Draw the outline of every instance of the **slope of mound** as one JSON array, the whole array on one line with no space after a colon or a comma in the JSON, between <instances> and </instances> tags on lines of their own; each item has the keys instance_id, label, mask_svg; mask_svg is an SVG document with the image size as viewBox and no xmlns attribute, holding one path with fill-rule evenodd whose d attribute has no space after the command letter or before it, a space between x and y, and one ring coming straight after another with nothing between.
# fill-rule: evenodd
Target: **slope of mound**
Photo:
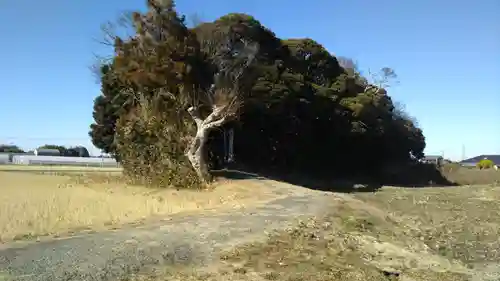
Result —
<instances>
[{"instance_id":1,"label":"slope of mound","mask_svg":"<svg viewBox=\"0 0 500 281\"><path fill-rule=\"evenodd\" d=\"M161 280L270 280L406 280L499 280L500 276L498 250L498 236L500 207L494 203L498 200L500 187L488 186L469 187L406 189L386 187L376 193L336 194L325 215L301 221L295 227L272 234L267 242L250 243L223 253L219 265L206 272L178 272L168 274L170 278Z\"/></svg>"}]
</instances>

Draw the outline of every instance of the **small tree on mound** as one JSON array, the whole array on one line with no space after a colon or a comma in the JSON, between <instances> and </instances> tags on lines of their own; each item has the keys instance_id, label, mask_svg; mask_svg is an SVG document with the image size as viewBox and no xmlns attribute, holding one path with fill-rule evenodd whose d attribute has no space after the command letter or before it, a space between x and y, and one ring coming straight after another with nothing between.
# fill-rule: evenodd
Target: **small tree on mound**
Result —
<instances>
[{"instance_id":1,"label":"small tree on mound","mask_svg":"<svg viewBox=\"0 0 500 281\"><path fill-rule=\"evenodd\" d=\"M212 179L209 172L207 144L209 133L238 117L239 109L252 85L252 76L248 75L258 49L257 44L243 40L236 27L222 28L202 44L212 46L217 54L209 60L200 49L200 43L195 34L186 27L184 20L177 15L173 1L168 0L160 2L149 0L147 13L133 13L133 22L137 33L134 37L126 39L115 37L115 55L113 63L113 71L120 83L126 86L122 92L132 110L117 125L116 144L125 169L128 174L151 179L155 173L174 175L166 170L173 171L184 170L173 166L185 166L186 162L180 154L181 149L201 182L208 182ZM158 165L165 165L163 169L158 169ZM162 176L162 180L173 181ZM137 166L143 167L139 172Z\"/></svg>"},{"instance_id":2,"label":"small tree on mound","mask_svg":"<svg viewBox=\"0 0 500 281\"><path fill-rule=\"evenodd\" d=\"M482 159L477 163L477 167L480 169L488 169L493 168L494 164L494 162L492 160L488 159Z\"/></svg>"}]
</instances>

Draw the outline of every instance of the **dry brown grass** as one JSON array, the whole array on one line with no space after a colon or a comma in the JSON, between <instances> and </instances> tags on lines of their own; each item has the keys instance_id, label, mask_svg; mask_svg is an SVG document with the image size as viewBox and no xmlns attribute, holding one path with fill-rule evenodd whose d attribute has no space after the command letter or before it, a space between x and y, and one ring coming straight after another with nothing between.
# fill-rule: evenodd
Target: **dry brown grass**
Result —
<instances>
[{"instance_id":1,"label":"dry brown grass","mask_svg":"<svg viewBox=\"0 0 500 281\"><path fill-rule=\"evenodd\" d=\"M463 185L476 185L489 184L500 183L500 172L493 169L485 169L481 170L477 168L473 167L462 167L456 164L448 164L443 167L443 173L446 178L451 181Z\"/></svg>"},{"instance_id":2,"label":"dry brown grass","mask_svg":"<svg viewBox=\"0 0 500 281\"><path fill-rule=\"evenodd\" d=\"M212 208L234 208L258 202L269 200L277 196L268 188L263 185L254 183L249 180L221 183L212 191L162 190L127 185L121 181L118 173L98 173L41 171L31 172L12 172L0 171L0 241L4 241L33 238L46 235L62 235L83 230L91 231L118 227L124 224L143 220L159 218L166 215L182 212L204 210Z\"/></svg>"},{"instance_id":3,"label":"dry brown grass","mask_svg":"<svg viewBox=\"0 0 500 281\"><path fill-rule=\"evenodd\" d=\"M408 234L417 237L426 243L436 253L447 258L459 260L471 267L479 266L500 261L500 242L498 238L500 234L500 186L494 185L485 185L481 186L466 186L447 188L406 189L394 188L388 188L371 196L363 195L356 195L367 204L382 210L404 222L408 229Z\"/></svg>"},{"instance_id":4,"label":"dry brown grass","mask_svg":"<svg viewBox=\"0 0 500 281\"><path fill-rule=\"evenodd\" d=\"M214 281L231 280L328 281L396 280L411 281L429 281L500 280L500 242L499 238L500 226L500 187L492 186L407 189L387 187L376 193L361 193L354 195L337 194L337 203L333 204L326 216L301 222L294 228L273 234L266 243L248 244L224 253L219 264L203 272L187 270L166 273L154 280L210 280Z\"/></svg>"},{"instance_id":5,"label":"dry brown grass","mask_svg":"<svg viewBox=\"0 0 500 281\"><path fill-rule=\"evenodd\" d=\"M123 168L113 167L94 167L88 166L90 167L82 166L65 166L53 165L55 166L41 165L0 165L0 171L43 171L47 172L73 171L99 172L121 172Z\"/></svg>"}]
</instances>

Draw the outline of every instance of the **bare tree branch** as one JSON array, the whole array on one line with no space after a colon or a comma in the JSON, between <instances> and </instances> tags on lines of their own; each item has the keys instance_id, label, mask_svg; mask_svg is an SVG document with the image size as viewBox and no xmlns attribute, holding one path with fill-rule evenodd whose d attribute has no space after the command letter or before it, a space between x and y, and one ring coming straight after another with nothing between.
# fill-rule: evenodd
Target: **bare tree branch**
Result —
<instances>
[{"instance_id":1,"label":"bare tree branch","mask_svg":"<svg viewBox=\"0 0 500 281\"><path fill-rule=\"evenodd\" d=\"M194 13L189 16L189 21L192 27L193 28L194 28L206 22L202 18L198 13Z\"/></svg>"},{"instance_id":2,"label":"bare tree branch","mask_svg":"<svg viewBox=\"0 0 500 281\"><path fill-rule=\"evenodd\" d=\"M371 77L372 83L373 83L380 88L388 88L395 84L399 83L398 79L397 81L398 76L395 71L391 68L387 67L383 67L383 68L376 72L372 72L369 68L368 72L370 77Z\"/></svg>"},{"instance_id":3,"label":"bare tree branch","mask_svg":"<svg viewBox=\"0 0 500 281\"><path fill-rule=\"evenodd\" d=\"M192 106L193 107L189 107L187 111L191 116L195 122L198 128L202 126L203 122L203 120L199 112L199 108Z\"/></svg>"}]
</instances>

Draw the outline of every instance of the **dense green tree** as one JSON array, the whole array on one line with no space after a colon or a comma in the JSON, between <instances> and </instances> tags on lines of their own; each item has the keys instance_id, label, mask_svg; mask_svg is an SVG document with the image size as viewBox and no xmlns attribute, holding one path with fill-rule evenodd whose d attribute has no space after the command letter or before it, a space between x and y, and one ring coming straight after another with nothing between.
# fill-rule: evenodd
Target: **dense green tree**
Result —
<instances>
[{"instance_id":1,"label":"dense green tree","mask_svg":"<svg viewBox=\"0 0 500 281\"><path fill-rule=\"evenodd\" d=\"M90 154L86 147L82 146L74 146L76 147L71 147L66 150L65 152L65 156L78 157L90 157Z\"/></svg>"},{"instance_id":2,"label":"dense green tree","mask_svg":"<svg viewBox=\"0 0 500 281\"><path fill-rule=\"evenodd\" d=\"M105 153L109 153L116 157L116 149L114 141L116 122L120 115L126 113L131 104L127 102L127 96L122 93L124 89L119 82L112 74L112 64L101 65L100 71L101 83L101 94L94 99L93 114L94 122L90 126L90 130L89 135L94 145Z\"/></svg>"},{"instance_id":3,"label":"dense green tree","mask_svg":"<svg viewBox=\"0 0 500 281\"><path fill-rule=\"evenodd\" d=\"M61 155L65 155L66 153L67 148L65 146L52 144L46 144L36 148L39 149L50 149L59 150L60 154Z\"/></svg>"},{"instance_id":4,"label":"dense green tree","mask_svg":"<svg viewBox=\"0 0 500 281\"><path fill-rule=\"evenodd\" d=\"M103 66L102 93L94 102L94 121L90 133L93 143L104 151L121 156L126 173L134 177L164 184L192 184L210 179L209 158L220 158L226 146L222 132L234 130L234 151L237 162L248 167L304 172L316 175L329 175L350 176L358 173L376 175L386 166L405 164L423 156L425 139L415 120L398 104L393 102L386 89L397 77L395 71L386 67L368 77L363 77L352 60L334 57L320 44L311 39L292 39L282 40L253 17L243 14L228 14L212 22L204 22L190 29L186 27L183 16L178 15L172 1L157 2L149 0L147 13L134 13L133 20L136 35L130 38L115 37L115 56L109 66Z\"/></svg>"}]
</instances>

